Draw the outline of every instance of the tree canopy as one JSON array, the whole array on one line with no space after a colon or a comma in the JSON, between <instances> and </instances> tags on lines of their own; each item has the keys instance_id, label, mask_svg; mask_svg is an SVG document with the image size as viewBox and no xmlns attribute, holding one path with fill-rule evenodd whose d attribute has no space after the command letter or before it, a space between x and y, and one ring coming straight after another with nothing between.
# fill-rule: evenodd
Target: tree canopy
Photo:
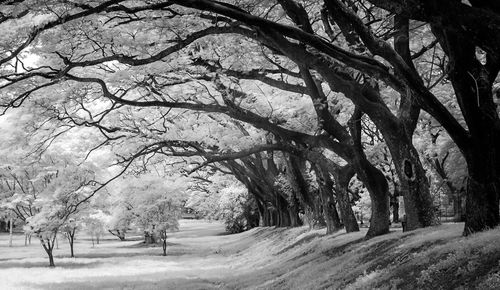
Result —
<instances>
[{"instance_id":1,"label":"tree canopy","mask_svg":"<svg viewBox=\"0 0 500 290\"><path fill-rule=\"evenodd\" d=\"M295 226L302 224L305 216L311 225L325 225L329 234L343 227L349 232L360 230L353 206L364 194L369 196L371 213L368 237L389 233L390 217L399 215L398 195L404 198L405 231L437 224L436 197L445 183L457 217L465 203L465 235L497 226L499 222L500 128L497 79L500 68L500 7L490 1L433 1L341 0L211 1L205 0L159 1L41 1L17 0L0 3L0 29L8 32L0 36L0 103L7 113L16 108L30 111L31 137L39 155L53 143L75 131L88 136L80 145L86 159L104 149L116 155L114 166L122 166L118 174L128 171L143 172L169 164L198 181L194 186L206 191L211 178L218 174L231 175L246 188L259 213L262 225Z\"/></svg>"}]
</instances>

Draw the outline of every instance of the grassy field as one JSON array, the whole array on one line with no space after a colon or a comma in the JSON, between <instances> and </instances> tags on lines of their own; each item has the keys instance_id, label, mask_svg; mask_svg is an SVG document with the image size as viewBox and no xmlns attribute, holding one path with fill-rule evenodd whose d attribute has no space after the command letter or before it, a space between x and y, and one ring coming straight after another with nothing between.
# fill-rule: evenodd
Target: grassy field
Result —
<instances>
[{"instance_id":1,"label":"grassy field","mask_svg":"<svg viewBox=\"0 0 500 290\"><path fill-rule=\"evenodd\" d=\"M131 240L122 242L111 235L107 235L101 239L100 244L93 247L89 237L77 237L75 244L75 258L69 258L69 246L63 237L59 237L59 248L54 250L56 268L47 268L48 260L44 251L37 240L33 239L31 245L24 246L24 236L19 234L14 236L13 247L8 247L8 234L0 234L0 289L86 289L90 288L101 289L105 288L128 289L153 289L165 285L170 289L214 288L214 282L205 282L206 278L216 277L229 270L225 263L219 261L220 255L214 254L224 243L234 241L237 236L224 236L224 227L218 223L184 220L181 224L181 232L169 234L168 257L163 257L161 247L146 247L141 244L140 237L130 237Z\"/></svg>"},{"instance_id":2,"label":"grassy field","mask_svg":"<svg viewBox=\"0 0 500 290\"><path fill-rule=\"evenodd\" d=\"M182 220L180 231L169 236L168 256L163 257L161 247L146 247L137 240L121 242L109 234L94 248L88 238L82 237L75 242L76 258L68 258L69 248L66 242L59 240L59 249L55 250L56 269L46 267L48 261L40 245L34 240L31 246L25 247L23 235L16 236L13 247L8 247L8 235L0 235L0 289L377 289L500 289L500 230L496 229L467 238L460 237L463 224L448 224L403 234L398 228L387 235L364 241L365 229L358 233L348 234L341 232L328 236L321 230L309 231L306 227L289 229L257 228L241 234L225 235L221 224L194 220Z\"/></svg>"}]
</instances>

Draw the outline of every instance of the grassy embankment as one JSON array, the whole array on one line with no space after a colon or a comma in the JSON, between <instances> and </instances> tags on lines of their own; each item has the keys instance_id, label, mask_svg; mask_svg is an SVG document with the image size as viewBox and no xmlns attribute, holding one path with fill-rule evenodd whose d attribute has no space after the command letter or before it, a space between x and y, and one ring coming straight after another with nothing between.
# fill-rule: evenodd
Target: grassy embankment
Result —
<instances>
[{"instance_id":1,"label":"grassy embankment","mask_svg":"<svg viewBox=\"0 0 500 290\"><path fill-rule=\"evenodd\" d=\"M341 232L326 237L323 230L309 231L305 228L283 229L259 228L237 235L221 235L223 228L220 224L201 221L182 221L180 232L171 235L167 258L161 256L161 247L144 247L137 241L120 242L108 236L94 249L87 238L78 238L75 248L77 259L68 258L67 244L61 241L56 254L56 269L49 269L43 250L35 241L28 247L23 246L22 236L18 236L14 248L6 247L6 235L0 235L0 276L2 280L2 289L128 289L239 289L243 288L262 289L372 289L376 288L417 289L456 289L462 286L466 289L500 289L500 230L496 229L465 238L461 236L462 224L446 224L436 227L404 233L397 230L387 235L364 241L364 231L352 234Z\"/></svg>"}]
</instances>

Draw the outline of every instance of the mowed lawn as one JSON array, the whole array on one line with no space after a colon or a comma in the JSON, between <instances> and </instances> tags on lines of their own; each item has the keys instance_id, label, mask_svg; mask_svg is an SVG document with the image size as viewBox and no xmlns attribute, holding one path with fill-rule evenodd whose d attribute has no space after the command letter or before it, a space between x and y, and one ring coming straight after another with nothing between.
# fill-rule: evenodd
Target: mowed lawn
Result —
<instances>
[{"instance_id":1,"label":"mowed lawn","mask_svg":"<svg viewBox=\"0 0 500 290\"><path fill-rule=\"evenodd\" d=\"M219 288L217 277L224 277L233 271L231 261L222 253L221 248L225 243L233 243L239 236L224 235L224 225L216 222L181 220L180 232L169 234L167 256L163 256L161 247L143 246L140 236L131 236L129 241L121 241L109 234L102 238L99 245L92 246L92 242L89 237L83 234L77 237L75 244L75 258L70 258L68 242L60 235L58 243L58 249L54 249L56 268L49 268L47 256L37 239L33 237L31 245L24 246L24 235L18 234L14 236L13 247L8 246L8 234L0 233L0 289L86 289L90 288L103 289L202 289Z\"/></svg>"},{"instance_id":2,"label":"mowed lawn","mask_svg":"<svg viewBox=\"0 0 500 290\"><path fill-rule=\"evenodd\" d=\"M310 230L306 227L290 228L256 228L240 234L226 235L222 224L208 221L182 220L179 232L170 235L167 256L163 257L161 247L150 247L141 243L140 236L123 243L109 234L94 249L88 237L80 237L75 244L76 258L69 258L69 248L67 242L59 240L59 249L55 250L55 268L49 268L46 255L35 239L30 246L25 247L23 235L16 236L15 247L8 248L8 235L0 235L0 289L236 289L453 289L500 289L500 228L490 230L467 237L462 237L463 225L451 223L404 233L398 228L393 228L389 234L365 240L366 228L362 228L360 232L346 234L344 230L325 236L325 229Z\"/></svg>"}]
</instances>

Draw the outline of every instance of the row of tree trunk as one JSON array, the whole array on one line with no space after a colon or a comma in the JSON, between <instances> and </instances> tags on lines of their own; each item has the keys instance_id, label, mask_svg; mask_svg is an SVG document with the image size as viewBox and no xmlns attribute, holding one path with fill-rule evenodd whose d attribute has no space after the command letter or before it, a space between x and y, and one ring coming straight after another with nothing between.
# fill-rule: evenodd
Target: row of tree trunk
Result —
<instances>
[{"instance_id":1,"label":"row of tree trunk","mask_svg":"<svg viewBox=\"0 0 500 290\"><path fill-rule=\"evenodd\" d=\"M369 236L387 233L389 221L389 196L385 179L379 170L368 161L359 142L359 121L363 114L367 115L381 133L391 154L398 178L400 194L404 197L407 230L429 226L437 222L435 207L429 191L429 185L417 151L411 142L421 108L425 110L442 125L464 155L468 170L464 235L498 226L500 219L499 211L500 189L500 120L493 94L493 88L500 70L499 43L497 33L500 28L500 12L493 1L473 1L468 5L455 1L411 1L403 3L396 1L368 1L376 6L394 13L393 43L387 42L373 34L357 14L359 8L350 1L324 1L323 20L326 34L331 26L339 28L352 52L356 52L360 58L366 55L377 55L385 59L395 72L380 72L366 60L366 66L360 65L354 57L338 53L338 48L332 47L318 38L308 11L295 1L282 1L278 3L297 29L288 29L270 22L257 21L255 15L247 15L228 6L222 10L204 1L204 8L245 23L257 30L254 39L294 62L300 70L300 75L315 106L320 130L337 142L334 146L326 146L347 162L369 191L372 204L372 214ZM443 104L424 83L421 71L416 69L410 47L409 19L414 19L428 23L448 60L447 74L451 83L465 126ZM343 129L328 109L328 103L321 88L321 82L328 83L331 90L342 93L353 102L359 112L352 115L349 132ZM271 187L244 180L250 190L262 204L273 204L275 216L272 220L279 224L286 224L283 206L276 202L276 194ZM389 108L378 87L383 82L400 94L399 107L395 113ZM349 219L347 200L341 190L336 192L335 198L344 221ZM329 185L321 185L322 206L328 209L332 200L324 193L331 189ZM315 197L302 201L304 207L314 210ZM484 60L477 56L479 49L484 52ZM311 71L322 76L320 81L312 75ZM335 222L327 217L328 224L334 227ZM282 134L278 138L287 141L288 136ZM323 177L320 183L328 184L328 180ZM302 142L296 138L292 142Z\"/></svg>"}]
</instances>

